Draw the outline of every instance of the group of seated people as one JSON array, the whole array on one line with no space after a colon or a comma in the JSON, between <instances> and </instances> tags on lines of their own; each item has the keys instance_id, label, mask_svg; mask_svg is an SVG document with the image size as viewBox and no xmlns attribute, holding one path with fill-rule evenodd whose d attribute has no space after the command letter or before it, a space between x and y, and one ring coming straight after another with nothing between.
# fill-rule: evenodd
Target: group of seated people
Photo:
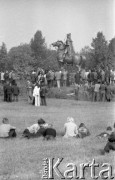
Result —
<instances>
[{"instance_id":1,"label":"group of seated people","mask_svg":"<svg viewBox=\"0 0 115 180\"><path fill-rule=\"evenodd\" d=\"M60 134L55 131L57 130L55 129L54 129L52 124L49 124L45 122L42 118L40 118L37 123L34 124L29 127L28 127L23 131L22 136L23 137L30 139L28 138L40 137L40 136L44 137L44 139L48 140L55 139L57 134L58 136ZM78 128L73 118L68 116L67 121L64 125L64 129L63 136L61 133L60 135L64 137L64 138L75 137L84 138L86 136L90 135L89 131L86 127L84 123L81 123ZM2 123L0 126L0 137L3 138L13 138L17 136L16 129L16 127L12 126L9 124L9 120L7 118L3 118Z\"/></svg>"},{"instance_id":2,"label":"group of seated people","mask_svg":"<svg viewBox=\"0 0 115 180\"><path fill-rule=\"evenodd\" d=\"M57 134L56 129L53 128L52 124L49 124L45 122L42 118L40 118L37 123L34 124L29 127L28 127L23 131L22 136L22 137L30 139L31 138L43 137L44 140L52 140L56 138ZM84 123L81 123L78 128L73 118L68 116L67 121L64 125L64 130L63 137L66 138L72 137L77 138L83 138L90 135L90 133L88 129L85 125ZM12 126L9 124L9 120L7 118L3 118L2 123L0 126L0 138L15 138L17 135L16 131L16 127ZM105 133L104 134L105 137L105 134L108 135L108 140L106 145L102 151L101 150L101 154L109 153L110 150L115 150L115 130L110 134ZM115 129L115 124L114 123L114 127ZM100 137L102 135L101 133Z\"/></svg>"}]
</instances>

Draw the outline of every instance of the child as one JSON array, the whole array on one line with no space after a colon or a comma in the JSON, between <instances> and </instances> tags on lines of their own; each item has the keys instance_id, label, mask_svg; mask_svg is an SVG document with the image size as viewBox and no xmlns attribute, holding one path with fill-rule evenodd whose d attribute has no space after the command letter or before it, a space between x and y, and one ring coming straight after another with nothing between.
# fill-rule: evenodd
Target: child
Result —
<instances>
[{"instance_id":1,"label":"child","mask_svg":"<svg viewBox=\"0 0 115 180\"><path fill-rule=\"evenodd\" d=\"M78 133L77 126L75 123L73 118L72 117L68 117L67 120L67 121L64 125L64 129L65 133L64 137L66 138L71 137L76 137Z\"/></svg>"},{"instance_id":2,"label":"child","mask_svg":"<svg viewBox=\"0 0 115 180\"><path fill-rule=\"evenodd\" d=\"M9 124L9 120L7 118L3 118L2 123L0 126L0 137L3 138L12 138L16 137L16 134L15 129L17 129Z\"/></svg>"}]
</instances>

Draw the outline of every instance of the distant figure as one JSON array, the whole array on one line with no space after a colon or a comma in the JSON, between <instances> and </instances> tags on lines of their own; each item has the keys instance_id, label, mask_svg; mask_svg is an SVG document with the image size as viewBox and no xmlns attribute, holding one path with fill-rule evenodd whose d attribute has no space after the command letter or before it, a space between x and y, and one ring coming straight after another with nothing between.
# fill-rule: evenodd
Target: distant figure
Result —
<instances>
[{"instance_id":1,"label":"distant figure","mask_svg":"<svg viewBox=\"0 0 115 180\"><path fill-rule=\"evenodd\" d=\"M4 78L4 74L5 74L2 70L1 72L1 83L3 84L5 79Z\"/></svg>"},{"instance_id":2,"label":"distant figure","mask_svg":"<svg viewBox=\"0 0 115 180\"><path fill-rule=\"evenodd\" d=\"M47 91L46 87L47 86L41 85L40 92L41 104L42 106L46 106L47 105L46 100L46 95Z\"/></svg>"},{"instance_id":3,"label":"distant figure","mask_svg":"<svg viewBox=\"0 0 115 180\"><path fill-rule=\"evenodd\" d=\"M12 102L12 87L11 83L9 83L6 88L7 98L7 102Z\"/></svg>"},{"instance_id":4,"label":"distant figure","mask_svg":"<svg viewBox=\"0 0 115 180\"><path fill-rule=\"evenodd\" d=\"M33 89L31 81L28 80L27 83L27 91L28 103L32 103L33 98L31 97L33 97L32 93L33 95Z\"/></svg>"},{"instance_id":5,"label":"distant figure","mask_svg":"<svg viewBox=\"0 0 115 180\"><path fill-rule=\"evenodd\" d=\"M4 83L3 88L4 96L4 100L6 103L7 99L7 87L9 86L9 82L8 81Z\"/></svg>"},{"instance_id":6,"label":"distant figure","mask_svg":"<svg viewBox=\"0 0 115 180\"><path fill-rule=\"evenodd\" d=\"M62 75L61 71L57 71L55 73L55 77L57 82L57 86L60 90L61 83L60 85L61 79L61 75Z\"/></svg>"},{"instance_id":7,"label":"distant figure","mask_svg":"<svg viewBox=\"0 0 115 180\"><path fill-rule=\"evenodd\" d=\"M107 100L109 103L112 99L112 93L111 86L108 82L105 90L106 101Z\"/></svg>"},{"instance_id":8,"label":"distant figure","mask_svg":"<svg viewBox=\"0 0 115 180\"><path fill-rule=\"evenodd\" d=\"M75 123L73 118L72 117L68 117L67 120L67 121L64 125L64 129L65 133L64 137L66 138L71 137L76 137L78 134L77 125Z\"/></svg>"},{"instance_id":9,"label":"distant figure","mask_svg":"<svg viewBox=\"0 0 115 180\"><path fill-rule=\"evenodd\" d=\"M18 101L19 91L20 93L19 88L17 85L17 84L16 84L12 86L13 99L13 101Z\"/></svg>"},{"instance_id":10,"label":"distant figure","mask_svg":"<svg viewBox=\"0 0 115 180\"><path fill-rule=\"evenodd\" d=\"M99 101L100 99L99 95L100 89L100 81L99 81L95 84L94 89L94 94L93 101Z\"/></svg>"},{"instance_id":11,"label":"distant figure","mask_svg":"<svg viewBox=\"0 0 115 180\"><path fill-rule=\"evenodd\" d=\"M17 129L9 124L9 120L7 118L3 118L2 123L0 126L0 138L12 138L16 137L16 133L15 130Z\"/></svg>"},{"instance_id":12,"label":"distant figure","mask_svg":"<svg viewBox=\"0 0 115 180\"><path fill-rule=\"evenodd\" d=\"M33 95L35 98L35 106L40 106L40 86L38 85L36 85L33 91Z\"/></svg>"}]
</instances>

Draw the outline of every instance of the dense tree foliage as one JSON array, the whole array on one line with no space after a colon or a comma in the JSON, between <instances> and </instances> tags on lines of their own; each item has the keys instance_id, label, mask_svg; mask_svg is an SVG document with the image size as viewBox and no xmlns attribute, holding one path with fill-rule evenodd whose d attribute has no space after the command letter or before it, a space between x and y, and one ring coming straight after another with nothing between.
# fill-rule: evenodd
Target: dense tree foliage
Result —
<instances>
[{"instance_id":1,"label":"dense tree foliage","mask_svg":"<svg viewBox=\"0 0 115 180\"><path fill-rule=\"evenodd\" d=\"M2 45L0 49L0 68L1 70L5 70L7 67L8 60L7 49L5 43L2 43Z\"/></svg>"}]
</instances>

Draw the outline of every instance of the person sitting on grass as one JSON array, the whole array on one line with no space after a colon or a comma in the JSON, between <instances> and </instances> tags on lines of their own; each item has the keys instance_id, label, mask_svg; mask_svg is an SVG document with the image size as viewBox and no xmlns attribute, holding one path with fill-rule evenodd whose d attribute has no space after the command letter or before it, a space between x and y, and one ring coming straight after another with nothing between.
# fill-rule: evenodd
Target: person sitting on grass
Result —
<instances>
[{"instance_id":1,"label":"person sitting on grass","mask_svg":"<svg viewBox=\"0 0 115 180\"><path fill-rule=\"evenodd\" d=\"M45 138L43 139L45 140L54 140L56 137L56 131L53 127L52 124L50 124L44 123L46 124L41 124L40 127L40 129L38 133Z\"/></svg>"},{"instance_id":2,"label":"person sitting on grass","mask_svg":"<svg viewBox=\"0 0 115 180\"><path fill-rule=\"evenodd\" d=\"M112 150L115 151L115 122L114 125L114 130L110 135L108 138L108 141L105 147L104 146L104 150L101 151L101 154L104 155L105 153L109 153L111 149Z\"/></svg>"},{"instance_id":3,"label":"person sitting on grass","mask_svg":"<svg viewBox=\"0 0 115 180\"><path fill-rule=\"evenodd\" d=\"M48 124L41 118L38 120L38 123L34 124L31 126L26 128L23 133L23 137L25 137L29 139L29 138L40 137L45 137L43 138L47 140L54 139L56 136L56 130L52 128L52 125Z\"/></svg>"},{"instance_id":4,"label":"person sitting on grass","mask_svg":"<svg viewBox=\"0 0 115 180\"><path fill-rule=\"evenodd\" d=\"M2 123L0 126L0 138L12 138L16 137L16 130L15 132L16 128L17 127L14 127L9 124L9 120L7 118L3 118Z\"/></svg>"},{"instance_id":5,"label":"person sitting on grass","mask_svg":"<svg viewBox=\"0 0 115 180\"><path fill-rule=\"evenodd\" d=\"M90 133L88 129L86 127L84 123L82 123L79 125L78 132L78 136L79 138L83 138L90 135Z\"/></svg>"},{"instance_id":6,"label":"person sitting on grass","mask_svg":"<svg viewBox=\"0 0 115 180\"><path fill-rule=\"evenodd\" d=\"M41 118L40 118L37 123L34 124L29 127L27 127L24 131L22 136L25 137L27 137L29 139L31 137L36 137L37 134L40 128L41 123L42 124L45 124L45 121Z\"/></svg>"},{"instance_id":7,"label":"person sitting on grass","mask_svg":"<svg viewBox=\"0 0 115 180\"><path fill-rule=\"evenodd\" d=\"M78 130L76 129L78 129L76 124L75 123L73 118L72 117L69 117L68 116L67 121L64 125L64 131L65 133L64 138L72 137L76 137L78 134Z\"/></svg>"}]
</instances>

